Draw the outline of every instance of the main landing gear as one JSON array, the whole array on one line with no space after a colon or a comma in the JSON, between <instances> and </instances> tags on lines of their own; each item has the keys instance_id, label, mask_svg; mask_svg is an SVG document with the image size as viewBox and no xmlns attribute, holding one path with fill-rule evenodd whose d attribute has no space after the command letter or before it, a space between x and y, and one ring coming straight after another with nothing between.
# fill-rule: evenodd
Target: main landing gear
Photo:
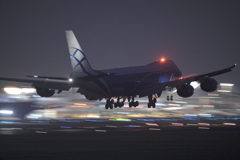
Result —
<instances>
[{"instance_id":1,"label":"main landing gear","mask_svg":"<svg viewBox=\"0 0 240 160\"><path fill-rule=\"evenodd\" d=\"M149 95L148 97L149 103L148 104L148 108L152 108L150 107L154 108L156 107L156 105L157 99L152 97L152 95Z\"/></svg>"},{"instance_id":2,"label":"main landing gear","mask_svg":"<svg viewBox=\"0 0 240 160\"><path fill-rule=\"evenodd\" d=\"M140 104L139 103L138 101L134 101L134 96L130 97L128 97L129 106L130 108L132 107L136 107Z\"/></svg>"},{"instance_id":3,"label":"main landing gear","mask_svg":"<svg viewBox=\"0 0 240 160\"><path fill-rule=\"evenodd\" d=\"M105 109L109 109L107 108L113 109L114 100L112 99L107 99L105 107Z\"/></svg>"},{"instance_id":4,"label":"main landing gear","mask_svg":"<svg viewBox=\"0 0 240 160\"><path fill-rule=\"evenodd\" d=\"M107 99L105 106L105 109L113 109L113 107L115 108L119 107L119 108L123 107L126 99L128 99L130 109L132 107L136 107L140 104L139 103L138 101L134 101L134 96L130 96L132 97L119 97L117 98L117 102L114 102L114 99ZM120 99L124 99L121 101L120 103Z\"/></svg>"}]
</instances>

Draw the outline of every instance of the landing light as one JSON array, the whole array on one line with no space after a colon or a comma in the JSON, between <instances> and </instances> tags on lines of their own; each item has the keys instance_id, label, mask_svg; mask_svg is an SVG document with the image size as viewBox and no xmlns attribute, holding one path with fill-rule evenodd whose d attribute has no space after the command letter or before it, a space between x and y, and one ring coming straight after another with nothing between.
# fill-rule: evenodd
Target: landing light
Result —
<instances>
[{"instance_id":1,"label":"landing light","mask_svg":"<svg viewBox=\"0 0 240 160\"><path fill-rule=\"evenodd\" d=\"M73 79L71 78L69 78L69 82L73 82Z\"/></svg>"}]
</instances>

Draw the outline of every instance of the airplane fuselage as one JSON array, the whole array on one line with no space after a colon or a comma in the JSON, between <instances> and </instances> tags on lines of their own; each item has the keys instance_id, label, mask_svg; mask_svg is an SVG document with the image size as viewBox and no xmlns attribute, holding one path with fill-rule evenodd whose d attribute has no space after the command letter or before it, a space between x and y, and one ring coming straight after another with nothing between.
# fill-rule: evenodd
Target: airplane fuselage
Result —
<instances>
[{"instance_id":1,"label":"airplane fuselage","mask_svg":"<svg viewBox=\"0 0 240 160\"><path fill-rule=\"evenodd\" d=\"M102 73L107 73L111 76L102 77L104 78L94 79L90 81L81 81L77 83L80 93L84 93L84 95L93 95L97 98L118 97L123 95L128 96L134 96L138 95L141 97L148 93L141 92L148 89L152 88L162 83L170 81L176 78L181 77L181 72L172 60L167 60L164 62L156 61L147 65L141 66L129 67L104 70L98 71Z\"/></svg>"}]
</instances>

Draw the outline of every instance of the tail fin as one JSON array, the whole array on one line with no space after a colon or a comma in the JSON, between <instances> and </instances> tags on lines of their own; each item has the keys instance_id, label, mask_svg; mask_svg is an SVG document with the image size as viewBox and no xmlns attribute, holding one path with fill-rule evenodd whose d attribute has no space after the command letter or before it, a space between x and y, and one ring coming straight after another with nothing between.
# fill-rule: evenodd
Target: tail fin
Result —
<instances>
[{"instance_id":1,"label":"tail fin","mask_svg":"<svg viewBox=\"0 0 240 160\"><path fill-rule=\"evenodd\" d=\"M92 72L94 71L91 67L85 55L82 50L82 49L77 40L73 32L74 31L68 30L66 32L65 30L68 45L69 49L70 58L72 66L73 71L72 74L79 73L84 75L88 75Z\"/></svg>"}]
</instances>

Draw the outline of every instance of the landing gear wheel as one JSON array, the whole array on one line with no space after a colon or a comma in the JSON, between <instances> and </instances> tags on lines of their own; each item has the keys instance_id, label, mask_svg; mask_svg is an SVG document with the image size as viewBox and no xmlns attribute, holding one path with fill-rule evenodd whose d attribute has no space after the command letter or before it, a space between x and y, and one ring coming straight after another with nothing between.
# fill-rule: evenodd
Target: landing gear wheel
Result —
<instances>
[{"instance_id":1,"label":"landing gear wheel","mask_svg":"<svg viewBox=\"0 0 240 160\"><path fill-rule=\"evenodd\" d=\"M151 103L148 103L148 108L151 108Z\"/></svg>"},{"instance_id":2,"label":"landing gear wheel","mask_svg":"<svg viewBox=\"0 0 240 160\"><path fill-rule=\"evenodd\" d=\"M139 102L137 101L136 100L134 107L135 107L139 106Z\"/></svg>"},{"instance_id":3,"label":"landing gear wheel","mask_svg":"<svg viewBox=\"0 0 240 160\"><path fill-rule=\"evenodd\" d=\"M114 104L114 100L112 99L113 100L107 99L105 106L105 109L109 109L107 108L113 109Z\"/></svg>"},{"instance_id":4,"label":"landing gear wheel","mask_svg":"<svg viewBox=\"0 0 240 160\"><path fill-rule=\"evenodd\" d=\"M155 102L154 104L153 102L152 107L155 108L156 106Z\"/></svg>"},{"instance_id":5,"label":"landing gear wheel","mask_svg":"<svg viewBox=\"0 0 240 160\"><path fill-rule=\"evenodd\" d=\"M156 98L153 98L153 102L154 104L158 101L157 100Z\"/></svg>"}]
</instances>

